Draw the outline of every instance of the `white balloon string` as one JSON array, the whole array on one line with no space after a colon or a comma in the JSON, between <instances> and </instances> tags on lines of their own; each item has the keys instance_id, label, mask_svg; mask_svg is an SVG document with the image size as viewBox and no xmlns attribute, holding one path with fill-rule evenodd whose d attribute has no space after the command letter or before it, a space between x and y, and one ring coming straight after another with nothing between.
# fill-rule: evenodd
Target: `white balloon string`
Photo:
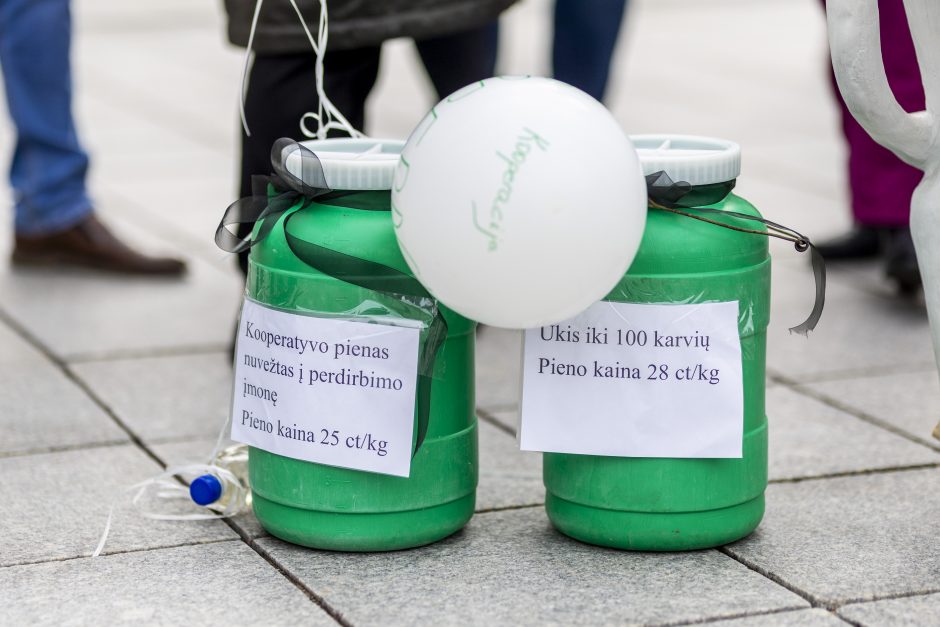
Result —
<instances>
[{"instance_id":1,"label":"white balloon string","mask_svg":"<svg viewBox=\"0 0 940 627\"><path fill-rule=\"evenodd\" d=\"M328 13L326 0L320 0L320 14L317 37L313 36L295 0L288 0L296 13L306 36L315 54L315 81L318 100L317 111L304 113L299 123L301 133L309 138L326 139L330 130L339 130L355 138L362 137L363 133L356 129L329 99L325 92L324 83L324 60L328 39ZM251 64L253 45L263 0L257 0L250 28L243 66L239 103L240 118L246 136L251 136L245 112L245 106L249 69ZM317 131L309 130L306 123L307 118L317 120Z\"/></svg>"},{"instance_id":2,"label":"white balloon string","mask_svg":"<svg viewBox=\"0 0 940 627\"><path fill-rule=\"evenodd\" d=\"M315 41L295 0L288 0L292 6L299 19L301 25L316 55L321 55L321 51L325 48L326 43L323 37L323 32L322 25L326 17L326 11L325 0L321 0L321 9L320 20L318 30L318 37Z\"/></svg>"},{"instance_id":3,"label":"white balloon string","mask_svg":"<svg viewBox=\"0 0 940 627\"><path fill-rule=\"evenodd\" d=\"M340 112L325 93L324 82L324 59L328 42L328 13L326 0L320 0L320 15L317 38L314 38L295 0L289 0L297 15L310 44L316 56L315 67L315 79L318 102L317 113L307 112L302 116L299 124L301 132L307 137L325 140L330 130L340 130L355 138L364 136ZM311 132L307 127L306 122L307 118L317 120L317 131Z\"/></svg>"},{"instance_id":4,"label":"white balloon string","mask_svg":"<svg viewBox=\"0 0 940 627\"><path fill-rule=\"evenodd\" d=\"M112 501L109 511L105 527L95 550L92 555L92 557L98 557L103 549L109 535L111 527L115 505Z\"/></svg>"},{"instance_id":5,"label":"white balloon string","mask_svg":"<svg viewBox=\"0 0 940 627\"><path fill-rule=\"evenodd\" d=\"M240 87L239 108L242 126L246 136L250 137L251 135L248 125L245 112L245 100L247 92L247 79L251 60L252 48L263 0L257 0L250 28L243 66L243 70Z\"/></svg>"}]
</instances>

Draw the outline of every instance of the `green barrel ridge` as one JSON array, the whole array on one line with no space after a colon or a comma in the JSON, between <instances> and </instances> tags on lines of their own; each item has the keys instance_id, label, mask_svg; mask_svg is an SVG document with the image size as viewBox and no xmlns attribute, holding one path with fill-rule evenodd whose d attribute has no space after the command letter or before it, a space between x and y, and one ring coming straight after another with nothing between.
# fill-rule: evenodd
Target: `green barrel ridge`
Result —
<instances>
[{"instance_id":1,"label":"green barrel ridge","mask_svg":"<svg viewBox=\"0 0 940 627\"><path fill-rule=\"evenodd\" d=\"M255 448L249 450L249 475L254 513L267 532L289 542L314 548L344 551L381 551L411 548L437 541L461 529L473 515L478 474L477 424L474 409L474 323L442 307L440 308L449 328L434 365L429 425L425 439L413 458L409 478L405 478L329 466L284 457ZM288 247L283 226L290 216L290 234L321 246L394 268L411 275L396 242L390 209L390 191L365 191L345 196L341 201L314 202L302 209L294 208L282 215L269 235L251 248L247 285L247 296L270 307L300 314L323 314L351 312L366 306L371 311L401 309L396 298L353 285L320 272L298 259Z\"/></svg>"},{"instance_id":2,"label":"green barrel ridge","mask_svg":"<svg viewBox=\"0 0 940 627\"><path fill-rule=\"evenodd\" d=\"M752 533L764 514L768 444L765 394L766 330L769 320L771 269L767 237L730 230L660 210L650 210L642 244L630 269L605 300L628 303L675 304L738 301L744 395L743 458L737 459L632 458L546 453L542 459L547 513L554 526L565 534L588 543L630 550L674 551L707 548L731 542ZM758 211L747 201L733 194L711 208L759 216ZM707 218L752 229L756 223L710 213Z\"/></svg>"}]
</instances>

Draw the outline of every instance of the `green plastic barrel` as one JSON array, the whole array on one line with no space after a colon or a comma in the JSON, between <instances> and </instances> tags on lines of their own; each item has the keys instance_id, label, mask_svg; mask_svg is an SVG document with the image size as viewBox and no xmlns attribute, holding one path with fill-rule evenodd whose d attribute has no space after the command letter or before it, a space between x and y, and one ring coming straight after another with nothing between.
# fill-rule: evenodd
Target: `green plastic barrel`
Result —
<instances>
[{"instance_id":1,"label":"green plastic barrel","mask_svg":"<svg viewBox=\"0 0 940 627\"><path fill-rule=\"evenodd\" d=\"M299 461L251 447L249 454L249 473L254 513L267 532L289 542L314 548L347 551L383 551L409 548L435 542L461 529L473 515L478 474L477 430L474 409L474 323L441 307L448 330L433 366L428 428L412 460L410 476L405 478ZM301 261L288 246L283 224L290 219L290 236L351 256L376 262L410 275L395 238L390 210L390 181L402 142L381 142L381 149L345 164L348 153L361 152L377 144L375 140L329 140L304 143L318 155L331 188L354 192L303 207L295 206L282 215L269 235L251 248L246 293L254 300L279 309L304 314L348 314L352 312L402 311L400 299L335 278ZM415 439L419 428L416 408ZM330 159L333 153L342 155L336 160Z\"/></svg>"},{"instance_id":2,"label":"green plastic barrel","mask_svg":"<svg viewBox=\"0 0 940 627\"><path fill-rule=\"evenodd\" d=\"M743 456L739 459L634 458L545 453L543 466L547 513L554 526L565 534L588 543L630 550L672 551L698 549L720 545L745 537L757 527L764 513L764 493L767 483L767 420L765 409L766 328L769 320L770 261L766 236L738 232L652 208L641 245L631 268L605 300L630 303L679 304L738 301L744 393ZM708 185L736 179L740 169L740 151L736 144L719 140L673 136L639 136L633 138L646 174L664 170L674 181L687 181L694 185ZM758 216L758 211L745 200L733 194L710 207ZM708 218L752 229L754 222L709 214Z\"/></svg>"}]
</instances>

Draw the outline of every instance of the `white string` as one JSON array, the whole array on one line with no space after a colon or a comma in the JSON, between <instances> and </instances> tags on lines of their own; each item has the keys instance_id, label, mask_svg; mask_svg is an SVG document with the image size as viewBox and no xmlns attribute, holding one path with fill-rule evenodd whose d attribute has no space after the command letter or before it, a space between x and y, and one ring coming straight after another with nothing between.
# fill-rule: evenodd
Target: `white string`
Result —
<instances>
[{"instance_id":1,"label":"white string","mask_svg":"<svg viewBox=\"0 0 940 627\"><path fill-rule=\"evenodd\" d=\"M308 138L325 139L331 130L340 130L355 138L364 136L342 114L327 96L324 87L324 57L326 52L328 39L328 16L326 0L320 0L320 14L317 37L314 38L295 0L288 0L297 15L306 36L316 56L315 67L315 85L318 102L317 112L308 112L301 116L299 123L301 133ZM247 91L246 87L252 48L263 0L257 0L249 34L241 85L240 111L243 128L247 136L251 136L244 111L244 103ZM315 120L317 124L316 132L307 128L307 119Z\"/></svg>"},{"instance_id":2,"label":"white string","mask_svg":"<svg viewBox=\"0 0 940 627\"><path fill-rule=\"evenodd\" d=\"M351 137L357 138L363 135L360 131L356 130L329 99L325 92L324 83L324 59L328 42L328 13L326 0L320 0L320 16L317 41L314 41L301 12L295 0L289 0L297 15L303 27L305 33L316 55L315 78L318 101L318 113L307 112L300 119L300 130L305 136L322 140L326 138L329 131L333 129L344 131ZM310 132L305 123L308 118L316 120L317 124L316 132Z\"/></svg>"},{"instance_id":3,"label":"white string","mask_svg":"<svg viewBox=\"0 0 940 627\"><path fill-rule=\"evenodd\" d=\"M242 125L246 136L251 136L247 121L244 107L247 90L247 80L250 64L254 38L263 0L257 0L252 20L246 49L240 88L239 108Z\"/></svg>"}]
</instances>

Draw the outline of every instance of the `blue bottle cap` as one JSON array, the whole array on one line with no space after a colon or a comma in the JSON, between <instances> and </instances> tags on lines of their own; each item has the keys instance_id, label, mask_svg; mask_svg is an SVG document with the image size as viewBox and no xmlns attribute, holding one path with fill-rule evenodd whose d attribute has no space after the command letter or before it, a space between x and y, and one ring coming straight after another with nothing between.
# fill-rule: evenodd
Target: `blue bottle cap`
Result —
<instances>
[{"instance_id":1,"label":"blue bottle cap","mask_svg":"<svg viewBox=\"0 0 940 627\"><path fill-rule=\"evenodd\" d=\"M190 495L192 500L199 505L204 506L210 505L218 500L222 493L222 485L218 478L211 474L207 474L194 479L190 485Z\"/></svg>"}]
</instances>

